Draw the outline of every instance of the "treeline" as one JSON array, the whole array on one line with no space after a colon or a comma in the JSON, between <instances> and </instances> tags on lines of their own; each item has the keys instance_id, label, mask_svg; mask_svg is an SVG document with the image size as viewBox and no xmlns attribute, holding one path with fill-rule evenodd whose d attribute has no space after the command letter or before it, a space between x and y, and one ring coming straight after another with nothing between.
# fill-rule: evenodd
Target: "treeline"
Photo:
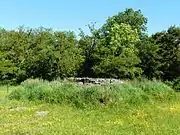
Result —
<instances>
[{"instance_id":1,"label":"treeline","mask_svg":"<svg viewBox=\"0 0 180 135\"><path fill-rule=\"evenodd\" d=\"M111 17L109 17L103 26L97 29L95 28L94 24L88 26L92 34L86 35L81 29L79 34L80 38L79 38L71 31L67 32L53 31L52 29L40 28L35 29L20 27L16 30L6 30L2 28L0 30L0 78L1 82L19 83L29 78L40 78L48 80L52 80L57 78L76 77L88 77L125 78L132 79L140 76L144 76L150 79L155 78L166 80L172 80L180 76L180 27L176 26L172 26L165 31L154 33L156 34L150 36L148 35L146 26L147 22L147 18L142 14L140 10L136 11L132 9L127 9L123 12L121 12Z\"/></svg>"}]
</instances>

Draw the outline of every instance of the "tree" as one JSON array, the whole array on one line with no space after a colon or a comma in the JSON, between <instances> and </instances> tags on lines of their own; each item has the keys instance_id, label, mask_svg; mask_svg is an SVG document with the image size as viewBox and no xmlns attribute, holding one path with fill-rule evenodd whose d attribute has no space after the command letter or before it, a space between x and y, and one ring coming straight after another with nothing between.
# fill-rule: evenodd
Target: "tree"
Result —
<instances>
[{"instance_id":1,"label":"tree","mask_svg":"<svg viewBox=\"0 0 180 135\"><path fill-rule=\"evenodd\" d=\"M98 40L99 34L98 36L99 32L98 29L95 28L95 23L90 24L92 25L88 25L91 35L85 35L85 34L80 28L80 32L79 36L81 37L78 43L79 47L82 51L82 57L83 55L85 59L83 65L80 70L82 71L79 71L79 75L85 77L83 76L91 77L95 77L94 74L94 73L93 69L92 69L95 63L95 59L93 57L95 50L95 49L97 46L99 39Z\"/></svg>"},{"instance_id":2,"label":"tree","mask_svg":"<svg viewBox=\"0 0 180 135\"><path fill-rule=\"evenodd\" d=\"M25 58L26 59L24 64L25 66L26 73L29 79L30 78L40 78L48 80L52 80L54 76L53 71L52 73L53 63L53 50L52 44L54 40L53 31L50 29L46 29L42 27L37 29L32 29L32 30L28 38L29 39L28 46L27 51L26 49L27 54Z\"/></svg>"},{"instance_id":3,"label":"tree","mask_svg":"<svg viewBox=\"0 0 180 135\"><path fill-rule=\"evenodd\" d=\"M15 80L16 83L19 83L23 81L28 78L40 78L48 80L52 80L59 77L61 78L65 77L76 76L78 71L81 66L83 62L84 58L81 54L81 50L78 47L78 42L73 32L55 32L51 29L47 29L42 27L37 29L32 29L21 27L17 30L6 31L2 30L0 32L0 78L2 81L7 80Z\"/></svg>"},{"instance_id":4,"label":"tree","mask_svg":"<svg viewBox=\"0 0 180 135\"><path fill-rule=\"evenodd\" d=\"M160 48L158 52L161 57L160 63L161 62L162 64L161 70L163 73L163 79L168 79L172 80L180 76L180 28L178 27L173 26L168 29L168 30L163 32L159 32L152 36L155 42L159 47Z\"/></svg>"},{"instance_id":5,"label":"tree","mask_svg":"<svg viewBox=\"0 0 180 135\"><path fill-rule=\"evenodd\" d=\"M137 30L138 36L139 34L140 39L144 37L146 32L146 30L147 18L143 16L143 13L142 15L141 10L138 10L136 11L131 8L126 9L124 12L119 12L118 14L108 18L108 19L101 29L100 28L101 34L102 34L106 36L109 32L111 28L115 23L120 25L122 23L127 24L131 26L132 30Z\"/></svg>"},{"instance_id":6,"label":"tree","mask_svg":"<svg viewBox=\"0 0 180 135\"><path fill-rule=\"evenodd\" d=\"M59 72L59 76L62 77L68 77L77 76L79 69L81 68L84 61L84 56L81 55L81 49L78 48L78 41L77 41L74 33L72 32L57 32L56 34L55 32L56 38L55 56L55 57L57 61L57 64Z\"/></svg>"},{"instance_id":7,"label":"tree","mask_svg":"<svg viewBox=\"0 0 180 135\"><path fill-rule=\"evenodd\" d=\"M17 72L17 68L12 61L8 60L7 61L1 52L0 54L0 80L1 80L3 84L7 84L10 83L12 84L16 82L16 78L15 73Z\"/></svg>"},{"instance_id":8,"label":"tree","mask_svg":"<svg viewBox=\"0 0 180 135\"><path fill-rule=\"evenodd\" d=\"M54 32L50 29L46 29L42 28L34 31L34 35L31 40L30 47L28 51L29 53L26 63L26 70L29 77L46 79L48 80L52 80L59 77L62 78L66 77L75 76L83 61L83 57L80 55L80 51L77 46L77 41L73 32Z\"/></svg>"},{"instance_id":9,"label":"tree","mask_svg":"<svg viewBox=\"0 0 180 135\"><path fill-rule=\"evenodd\" d=\"M123 12L120 12L116 15L109 17L105 24L100 28L99 29L95 29L94 23L93 25L89 25L90 27L91 35L85 35L82 31L81 34L81 38L79 42L80 47L81 47L84 52L83 56L84 55L86 59L83 68L84 69L81 75L97 77L100 75L100 68L102 72L103 66L106 64L102 64L103 62L99 65L100 61L104 61L99 57L103 57L105 56L100 56L100 53L105 53L108 55L110 55L108 51L108 48L112 48L119 44L118 41L113 41L112 29L117 25L121 26L121 25L125 24L129 26L132 31L136 31L137 33L138 38L142 38L145 36L147 19L143 16L140 10L136 11L132 9L127 9ZM102 76L110 77L111 75L108 76L108 71L105 71L104 72ZM108 69L110 67L105 67L104 67L104 71L106 68ZM121 51L121 49L119 46L119 51ZM102 48L98 50L97 52L97 48ZM122 35L120 38L124 38ZM124 44L129 44L127 43L121 43ZM122 59L120 61L124 62ZM108 47L108 46L112 46L113 47ZM106 74L105 76L105 72L107 72ZM118 31L119 30L115 31L118 32ZM125 38L127 38L126 35ZM131 67L131 65L128 66ZM115 50L118 52L116 49ZM99 56L96 55L98 54Z\"/></svg>"},{"instance_id":10,"label":"tree","mask_svg":"<svg viewBox=\"0 0 180 135\"><path fill-rule=\"evenodd\" d=\"M22 66L23 64L24 59L25 55L25 49L27 41L25 36L25 32L23 30L21 26L18 30L19 31L10 30L12 31L7 31L3 33L1 33L0 41L0 45L1 59L2 60L1 64L5 66L7 69L7 66L10 70L11 68L14 69L16 68L16 71L6 75L6 78L12 78L13 76L13 80L20 81L21 81L26 77L23 77L27 75L25 75L25 71Z\"/></svg>"},{"instance_id":11,"label":"tree","mask_svg":"<svg viewBox=\"0 0 180 135\"><path fill-rule=\"evenodd\" d=\"M139 39L138 33L137 31L132 29L130 25L121 23L120 25L115 23L111 28L109 32L108 37L104 37L105 39L101 38L102 42L107 39L105 38L111 39L109 40L109 44L102 44L97 47L95 56L97 60L98 58L99 63L94 66L95 73L102 77L125 78L133 78L137 75L141 75L141 69L137 67L136 67L138 63L139 65L140 60L137 55L138 54L138 50L136 49L135 44Z\"/></svg>"},{"instance_id":12,"label":"tree","mask_svg":"<svg viewBox=\"0 0 180 135\"><path fill-rule=\"evenodd\" d=\"M161 78L163 74L163 72L161 70L162 64L160 60L161 59L163 58L159 55L159 49L160 49L158 45L156 44L155 44L154 40L150 37L147 38L142 40L137 43L136 45L139 51L138 55L141 60L141 64L140 62L139 66L143 71L143 75L149 79L151 79L156 78L161 79Z\"/></svg>"}]
</instances>

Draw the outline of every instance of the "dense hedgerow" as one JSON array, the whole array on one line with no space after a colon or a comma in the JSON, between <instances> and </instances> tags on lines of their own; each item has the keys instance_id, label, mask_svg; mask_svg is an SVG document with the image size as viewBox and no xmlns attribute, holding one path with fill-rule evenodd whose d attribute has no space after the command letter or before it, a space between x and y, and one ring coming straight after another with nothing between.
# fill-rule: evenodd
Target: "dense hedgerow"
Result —
<instances>
[{"instance_id":1,"label":"dense hedgerow","mask_svg":"<svg viewBox=\"0 0 180 135\"><path fill-rule=\"evenodd\" d=\"M131 104L138 105L142 103L151 102L161 101L161 102L169 100L175 97L173 89L167 85L159 81L155 80L151 81L147 80L137 80L126 82L123 84L118 84L99 86L95 85L91 86L78 85L74 83L54 81L50 82L36 79L34 80L27 80L21 84L18 88L11 92L9 96L10 99L22 100L37 101L42 101L47 103L70 104L77 107L94 106L104 105L102 106L110 106L125 103Z\"/></svg>"}]
</instances>

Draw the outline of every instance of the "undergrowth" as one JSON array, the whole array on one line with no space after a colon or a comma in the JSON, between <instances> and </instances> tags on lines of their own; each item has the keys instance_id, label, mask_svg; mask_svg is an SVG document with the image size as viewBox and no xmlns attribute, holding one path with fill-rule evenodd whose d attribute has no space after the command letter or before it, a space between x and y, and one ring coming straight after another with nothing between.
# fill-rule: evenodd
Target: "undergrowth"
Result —
<instances>
[{"instance_id":1,"label":"undergrowth","mask_svg":"<svg viewBox=\"0 0 180 135\"><path fill-rule=\"evenodd\" d=\"M92 86L88 86L78 85L74 83L54 81L50 82L42 80L37 79L33 80L31 79L25 81L18 87L8 95L9 99L21 100L36 101L41 101L46 103L65 104L69 104L81 108L87 107L106 106L112 106L120 104L126 104L139 105L145 103L163 102L172 100L176 98L174 90L172 88L160 81L154 80L151 81L146 79L136 80L132 81L128 81L122 84L117 84L100 86L96 85Z\"/></svg>"}]
</instances>

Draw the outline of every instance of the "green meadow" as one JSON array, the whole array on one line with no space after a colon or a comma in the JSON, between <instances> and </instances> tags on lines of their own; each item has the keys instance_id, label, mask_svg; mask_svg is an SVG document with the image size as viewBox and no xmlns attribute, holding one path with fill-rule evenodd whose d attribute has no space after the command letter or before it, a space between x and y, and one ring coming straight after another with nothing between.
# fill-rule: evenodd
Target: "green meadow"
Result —
<instances>
[{"instance_id":1,"label":"green meadow","mask_svg":"<svg viewBox=\"0 0 180 135\"><path fill-rule=\"evenodd\" d=\"M7 94L7 88L3 86L0 89L0 134L5 135L67 135L112 135L165 135L176 135L180 134L180 128L179 124L180 118L180 105L179 98L180 94L162 82L154 80L154 81L145 80L137 81L128 81L123 84L117 84L102 86L80 86L74 83L68 82L61 82L55 81L51 82L35 79L37 80L28 80L22 83L18 86L13 86L9 87L9 91Z\"/></svg>"}]
</instances>

